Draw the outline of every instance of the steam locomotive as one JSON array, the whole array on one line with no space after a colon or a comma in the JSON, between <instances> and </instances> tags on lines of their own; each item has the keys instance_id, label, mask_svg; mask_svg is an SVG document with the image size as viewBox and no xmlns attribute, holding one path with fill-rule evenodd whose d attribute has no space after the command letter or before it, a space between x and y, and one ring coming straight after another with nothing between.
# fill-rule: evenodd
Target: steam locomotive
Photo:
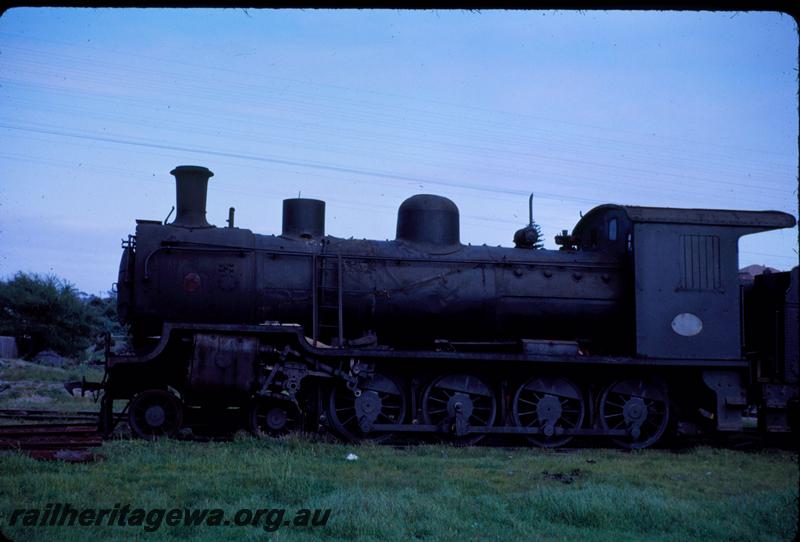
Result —
<instances>
[{"instance_id":1,"label":"steam locomotive","mask_svg":"<svg viewBox=\"0 0 800 542\"><path fill-rule=\"evenodd\" d=\"M787 432L796 428L798 404L798 270L759 276L750 284L739 284L738 241L742 235L795 226L795 218L785 213L599 205L583 216L572 231L555 237L559 250L535 249L537 233L532 223L515 234L515 248L464 245L460 240L458 207L448 198L418 194L402 202L394 241L343 239L325 235L325 202L299 198L284 200L282 234L265 236L235 226L231 207L226 227L214 227L206 221L207 186L212 172L201 166L179 166L170 173L176 177L177 211L174 221L137 220L136 233L124 241L117 285L119 318L130 327L135 353L107 358L101 413L105 428L112 427L114 401L125 401L131 431L144 438L173 435L184 426L194 427L232 412L256 433L276 436L292 431L328 430L347 440L376 440L429 436L469 445L491 434L524 440L541 447L561 446L573 439L608 439L625 448L646 448L671 432L741 432L746 409L756 409L761 432Z\"/></svg>"}]
</instances>

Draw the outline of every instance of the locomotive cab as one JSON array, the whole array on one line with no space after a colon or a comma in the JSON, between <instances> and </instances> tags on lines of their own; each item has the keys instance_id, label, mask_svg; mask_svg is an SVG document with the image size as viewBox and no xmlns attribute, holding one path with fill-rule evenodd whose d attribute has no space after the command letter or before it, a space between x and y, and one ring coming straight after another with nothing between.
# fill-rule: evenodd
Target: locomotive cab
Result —
<instances>
[{"instance_id":1,"label":"locomotive cab","mask_svg":"<svg viewBox=\"0 0 800 542\"><path fill-rule=\"evenodd\" d=\"M581 219L574 229L571 238L579 250L598 251L620 254L624 254L632 251L633 224L623 207L615 205L602 205L592 209Z\"/></svg>"},{"instance_id":2,"label":"locomotive cab","mask_svg":"<svg viewBox=\"0 0 800 542\"><path fill-rule=\"evenodd\" d=\"M603 205L590 210L575 227L573 235L582 250L598 250L632 254L634 277L636 352L637 356L661 358L738 359L742 358L741 343L741 304L738 275L738 239L744 235L794 226L795 218L785 213L773 211L758 212L697 209L680 209Z\"/></svg>"}]
</instances>

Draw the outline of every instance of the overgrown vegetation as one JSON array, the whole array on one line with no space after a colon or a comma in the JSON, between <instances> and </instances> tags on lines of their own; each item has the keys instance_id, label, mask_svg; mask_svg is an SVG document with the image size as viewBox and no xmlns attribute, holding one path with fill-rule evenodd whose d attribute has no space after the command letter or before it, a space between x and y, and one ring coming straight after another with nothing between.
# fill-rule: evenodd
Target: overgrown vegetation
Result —
<instances>
[{"instance_id":1,"label":"overgrown vegetation","mask_svg":"<svg viewBox=\"0 0 800 542\"><path fill-rule=\"evenodd\" d=\"M116 334L124 334L125 330L117 323L116 310L116 301L112 295L104 298L82 294L70 283L52 275L44 276L19 272L9 281L0 281L0 335L16 336L22 355L30 357L43 350L51 349L64 356L83 359L90 355L89 349L94 346L106 331Z\"/></svg>"}]
</instances>

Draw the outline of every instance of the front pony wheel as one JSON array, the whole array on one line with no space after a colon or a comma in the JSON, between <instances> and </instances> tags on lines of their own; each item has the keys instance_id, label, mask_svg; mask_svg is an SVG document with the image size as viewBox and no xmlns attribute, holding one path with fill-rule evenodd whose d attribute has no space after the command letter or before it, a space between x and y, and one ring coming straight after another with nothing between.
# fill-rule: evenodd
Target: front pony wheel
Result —
<instances>
[{"instance_id":1,"label":"front pony wheel","mask_svg":"<svg viewBox=\"0 0 800 542\"><path fill-rule=\"evenodd\" d=\"M181 427L183 420L183 406L181 400L168 391L160 389L152 389L139 392L129 403L129 423L132 431L137 437L150 440L162 437L174 437Z\"/></svg>"}]
</instances>

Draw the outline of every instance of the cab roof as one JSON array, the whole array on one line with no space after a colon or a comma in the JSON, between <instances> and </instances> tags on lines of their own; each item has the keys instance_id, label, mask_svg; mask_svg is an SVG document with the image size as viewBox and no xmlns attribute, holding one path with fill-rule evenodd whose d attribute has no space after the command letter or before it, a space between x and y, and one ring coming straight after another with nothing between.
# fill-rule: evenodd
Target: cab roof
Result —
<instances>
[{"instance_id":1,"label":"cab roof","mask_svg":"<svg viewBox=\"0 0 800 542\"><path fill-rule=\"evenodd\" d=\"M632 223L655 223L712 225L756 228L766 230L793 227L796 223L795 218L790 214L778 211L755 211L708 209L693 209L650 207L605 204L596 207L589 211L579 222L576 229L584 222L593 221L596 216L602 215L614 210L622 211Z\"/></svg>"}]
</instances>

